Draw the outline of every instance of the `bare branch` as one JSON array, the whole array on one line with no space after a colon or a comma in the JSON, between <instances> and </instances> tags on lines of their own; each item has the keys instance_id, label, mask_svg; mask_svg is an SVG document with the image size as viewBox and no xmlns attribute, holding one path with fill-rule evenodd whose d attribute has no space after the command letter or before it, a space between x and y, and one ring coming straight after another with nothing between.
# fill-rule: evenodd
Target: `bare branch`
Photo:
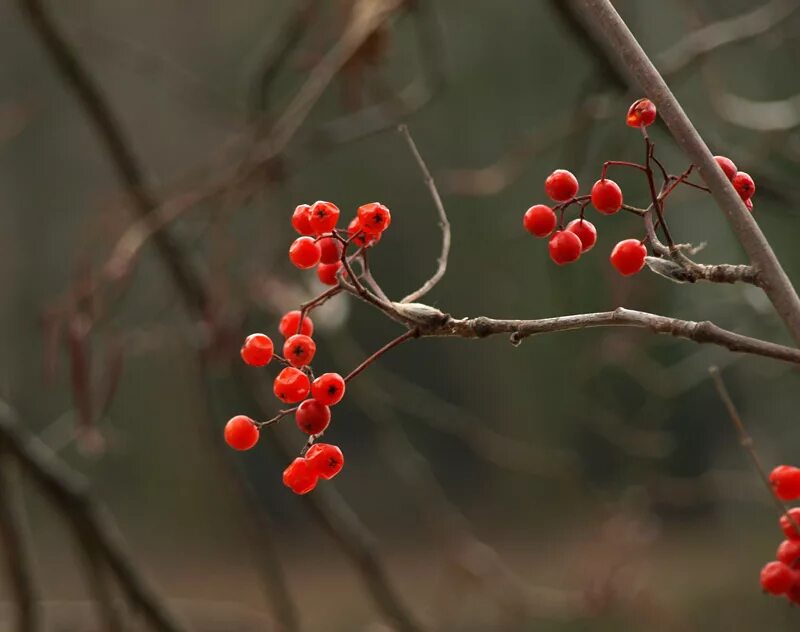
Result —
<instances>
[{"instance_id":1,"label":"bare branch","mask_svg":"<svg viewBox=\"0 0 800 632\"><path fill-rule=\"evenodd\" d=\"M717 204L728 218L737 237L761 276L764 289L796 343L800 343L800 299L760 228L725 175L716 163L713 156L663 79L609 0L581 0L587 14L594 17L598 26L598 32L610 54L619 57L646 93L659 108L659 112L678 144L684 151L692 163L698 165L702 176Z\"/></svg>"},{"instance_id":2,"label":"bare branch","mask_svg":"<svg viewBox=\"0 0 800 632\"><path fill-rule=\"evenodd\" d=\"M734 125L759 132L785 132L800 126L800 95L794 95L782 100L760 101L751 100L731 93L724 93L719 94L715 91L710 91L712 96L712 103L719 114L726 120Z\"/></svg>"},{"instance_id":3,"label":"bare branch","mask_svg":"<svg viewBox=\"0 0 800 632\"><path fill-rule=\"evenodd\" d=\"M416 161L423 175L423 180L428 188L439 216L439 225L442 231L442 244L441 253L438 259L438 266L433 276L424 283L419 289L403 298L400 302L405 303L414 302L425 295L439 282L446 272L451 240L451 231L449 221L440 196L432 176L413 139L407 126L402 124L398 130L403 134Z\"/></svg>"},{"instance_id":4,"label":"bare branch","mask_svg":"<svg viewBox=\"0 0 800 632\"><path fill-rule=\"evenodd\" d=\"M6 403L0 401L0 440L19 464L22 470L62 512L64 517L80 535L83 542L92 542L94 547L116 579L130 602L139 610L153 628L162 632L179 632L184 629L160 597L158 592L139 575L128 554L123 541L102 505L90 495L87 481L79 474L72 470L36 437L24 430L15 413Z\"/></svg>"},{"instance_id":5,"label":"bare branch","mask_svg":"<svg viewBox=\"0 0 800 632\"><path fill-rule=\"evenodd\" d=\"M15 465L5 447L0 446L0 538L5 559L8 581L16 606L16 629L20 632L39 632L42 628L42 619L39 604L41 593L34 574L34 563L31 554L30 534L24 519L22 501L18 488L20 483Z\"/></svg>"}]
</instances>

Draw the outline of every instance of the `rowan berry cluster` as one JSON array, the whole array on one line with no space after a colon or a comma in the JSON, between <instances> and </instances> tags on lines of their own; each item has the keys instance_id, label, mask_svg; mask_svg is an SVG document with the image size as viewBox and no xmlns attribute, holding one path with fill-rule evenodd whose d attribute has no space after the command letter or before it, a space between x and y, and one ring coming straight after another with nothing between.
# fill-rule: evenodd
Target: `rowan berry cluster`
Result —
<instances>
[{"instance_id":1,"label":"rowan berry cluster","mask_svg":"<svg viewBox=\"0 0 800 632\"><path fill-rule=\"evenodd\" d=\"M390 210L378 202L362 205L345 232L336 228L341 211L331 202L319 201L311 205L301 204L295 210L290 221L300 236L289 247L289 259L299 269L315 268L320 282L333 287L298 310L289 311L281 318L278 328L284 339L281 355L275 352L273 340L264 333L249 334L241 348L241 359L251 367L264 367L274 360L283 366L273 382L274 396L285 404L297 404L292 408L281 410L270 420L259 422L241 414L230 419L225 426L224 437L229 446L237 450L249 450L258 442L261 429L294 412L296 426L309 437L301 453L283 472L283 483L298 495L312 491L320 478L330 480L341 471L344 461L342 452L336 445L315 442L329 427L332 407L343 399L348 379L337 373L325 373L316 377L311 366L317 347L313 337L314 325L308 313L328 299L343 285L360 283L350 264L358 260L361 265L361 275L367 271L366 250L378 243L391 221ZM359 248L355 254L347 253L351 244Z\"/></svg>"},{"instance_id":2,"label":"rowan berry cluster","mask_svg":"<svg viewBox=\"0 0 800 632\"><path fill-rule=\"evenodd\" d=\"M706 187L689 181L689 177L694 168L693 164L679 176L670 175L655 155L654 146L646 130L657 118L656 106L650 100L642 98L631 104L626 117L627 125L641 130L646 146L646 156L644 164L622 161L606 161L603 165L600 179L595 182L589 194L579 195L579 181L572 172L558 168L547 177L544 184L545 192L555 205L537 204L529 208L523 216L523 227L535 237L549 237L549 255L558 266L573 263L594 247L597 241L597 229L585 216L585 209L590 204L602 215L613 215L622 210L644 217L653 210L657 218L652 235L622 240L613 247L609 257L611 264L621 275L628 276L637 273L645 266L648 244L660 228L671 252L675 247L664 217L665 203L670 194L681 184L707 191ZM622 190L616 182L606 176L609 167L620 167L638 170L646 176L651 194L650 207L640 208L625 203ZM717 163L732 183L749 210L753 209L752 197L755 191L755 183L747 173L740 172L728 157L715 156ZM565 214L572 205L578 208L580 216L564 225ZM663 181L659 192L656 186L657 173Z\"/></svg>"},{"instance_id":3,"label":"rowan berry cluster","mask_svg":"<svg viewBox=\"0 0 800 632\"><path fill-rule=\"evenodd\" d=\"M778 547L775 560L768 563L761 569L760 582L763 590L774 595L785 595L792 603L800 605L800 506L789 510L780 517L779 524L786 538ZM800 468L786 465L780 465L771 471L769 478L775 496L782 501L794 501L800 499Z\"/></svg>"}]
</instances>

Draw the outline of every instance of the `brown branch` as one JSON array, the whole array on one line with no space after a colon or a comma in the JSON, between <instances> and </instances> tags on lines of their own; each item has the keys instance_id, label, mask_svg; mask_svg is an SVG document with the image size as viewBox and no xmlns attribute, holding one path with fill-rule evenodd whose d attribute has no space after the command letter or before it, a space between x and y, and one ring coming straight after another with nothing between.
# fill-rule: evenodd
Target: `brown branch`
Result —
<instances>
[{"instance_id":1,"label":"brown branch","mask_svg":"<svg viewBox=\"0 0 800 632\"><path fill-rule=\"evenodd\" d=\"M39 632L42 628L42 620L39 601L41 592L36 580L29 531L25 522L22 501L19 491L18 473L3 442L0 446L0 542L5 560L8 581L16 606L16 629L20 632Z\"/></svg>"},{"instance_id":2,"label":"brown branch","mask_svg":"<svg viewBox=\"0 0 800 632\"><path fill-rule=\"evenodd\" d=\"M800 299L760 228L714 159L712 154L661 76L609 0L580 0L587 14L595 18L599 36L611 55L620 58L646 94L657 105L660 114L677 142L693 164L697 165L717 204L727 217L737 237L761 276L764 290L796 343L800 343Z\"/></svg>"},{"instance_id":3,"label":"brown branch","mask_svg":"<svg viewBox=\"0 0 800 632\"><path fill-rule=\"evenodd\" d=\"M19 422L15 413L6 403L0 401L0 439L10 454L16 459L21 469L61 511L63 516L80 535L83 542L91 542L133 606L138 609L153 628L163 632L178 632L184 629L171 612L156 590L140 575L129 556L122 538L111 521L105 508L90 494L88 482L78 473L72 470L35 436L27 432Z\"/></svg>"},{"instance_id":4,"label":"brown branch","mask_svg":"<svg viewBox=\"0 0 800 632\"><path fill-rule=\"evenodd\" d=\"M439 223L442 233L442 245L437 268L434 274L420 288L401 299L400 303L407 303L416 301L427 294L441 279L446 272L451 242L451 232L449 220L434 180L411 135L407 125L400 125L399 130L407 142L411 152L422 174L424 182L429 190L439 217Z\"/></svg>"}]
</instances>

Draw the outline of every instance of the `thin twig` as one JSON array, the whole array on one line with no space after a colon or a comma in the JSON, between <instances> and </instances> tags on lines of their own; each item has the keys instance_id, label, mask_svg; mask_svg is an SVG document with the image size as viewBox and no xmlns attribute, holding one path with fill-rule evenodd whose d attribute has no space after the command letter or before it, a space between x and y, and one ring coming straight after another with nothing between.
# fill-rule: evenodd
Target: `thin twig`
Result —
<instances>
[{"instance_id":1,"label":"thin twig","mask_svg":"<svg viewBox=\"0 0 800 632\"><path fill-rule=\"evenodd\" d=\"M416 301L425 295L439 282L446 272L451 240L451 231L449 221L439 193L432 176L413 139L407 126L402 124L398 129L406 140L423 176L423 180L428 188L439 216L439 225L442 231L442 245L437 268L433 276L424 283L419 289L403 298L400 302L407 303Z\"/></svg>"},{"instance_id":2,"label":"thin twig","mask_svg":"<svg viewBox=\"0 0 800 632\"><path fill-rule=\"evenodd\" d=\"M367 358L347 375L344 379L345 383L351 381L380 357L392 349L412 338L416 337L420 334L416 329L412 328L383 346Z\"/></svg>"}]
</instances>

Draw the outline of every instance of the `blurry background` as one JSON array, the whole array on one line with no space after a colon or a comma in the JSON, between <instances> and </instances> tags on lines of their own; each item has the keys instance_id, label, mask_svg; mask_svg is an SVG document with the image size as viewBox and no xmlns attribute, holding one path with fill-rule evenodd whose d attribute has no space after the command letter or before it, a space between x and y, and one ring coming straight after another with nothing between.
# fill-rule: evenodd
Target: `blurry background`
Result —
<instances>
[{"instance_id":1,"label":"blurry background","mask_svg":"<svg viewBox=\"0 0 800 632\"><path fill-rule=\"evenodd\" d=\"M675 285L647 271L623 280L606 263L612 244L643 231L634 216L595 217L599 244L577 264L558 269L549 259L545 242L532 239L520 226L525 208L544 199L543 178L556 167L572 169L587 192L605 159L638 160L641 136L623 125L629 95L571 14L573 2L419 0L402 7L338 73L278 159L262 164L246 183L187 207L168 228L212 293L203 323L188 311L150 240L123 281L101 291L90 289L135 215L87 112L51 61L17 1L0 3L0 332L0 393L19 412L24 426L88 479L122 533L137 567L190 629L202 630L796 630L800 615L784 601L761 595L757 575L781 539L774 510L740 446L708 378L707 366L719 363L767 466L798 462L800 392L789 365L632 330L605 329L534 337L515 349L502 337L481 341L423 340L398 348L354 383L326 435L347 457L344 472L312 501L292 495L280 481L289 457L272 449L281 436L295 454L304 441L289 419L243 456L223 451L221 427L235 413L267 418L239 365L238 348L245 334L261 330L278 339L277 318L320 289L286 260L295 204L332 199L349 219L359 204L378 199L393 209L393 224L371 256L374 273L390 296L401 297L433 273L440 242L434 206L395 123L406 120L437 181L453 227L448 275L425 300L454 315L532 318L626 307L703 321L780 343L790 340L761 292L747 286ZM150 187L163 199L199 193L241 161L252 141L263 137L343 33L352 1L74 1L45 7L107 99ZM800 119L800 2L733 0L620 2L614 3L660 67L708 144L756 177L755 215L792 278L799 279ZM101 630L71 531L27 478L22 490L48 630ZM341 298L317 313L318 369L346 372L401 330L365 305ZM745 260L721 213L705 194L688 188L671 197L670 226L678 241L708 242L700 261L740 263ZM384 598L373 564L353 562L351 536L363 527L388 580ZM662 127L653 131L660 158L677 174L687 166ZM644 181L618 171L628 202L646 206ZM13 591L3 576L3 628L14 626ZM703 50L721 31L734 42ZM721 24L693 41L688 35L715 21ZM398 625L395 607L415 622ZM276 370L260 370L268 386Z\"/></svg>"}]
</instances>

